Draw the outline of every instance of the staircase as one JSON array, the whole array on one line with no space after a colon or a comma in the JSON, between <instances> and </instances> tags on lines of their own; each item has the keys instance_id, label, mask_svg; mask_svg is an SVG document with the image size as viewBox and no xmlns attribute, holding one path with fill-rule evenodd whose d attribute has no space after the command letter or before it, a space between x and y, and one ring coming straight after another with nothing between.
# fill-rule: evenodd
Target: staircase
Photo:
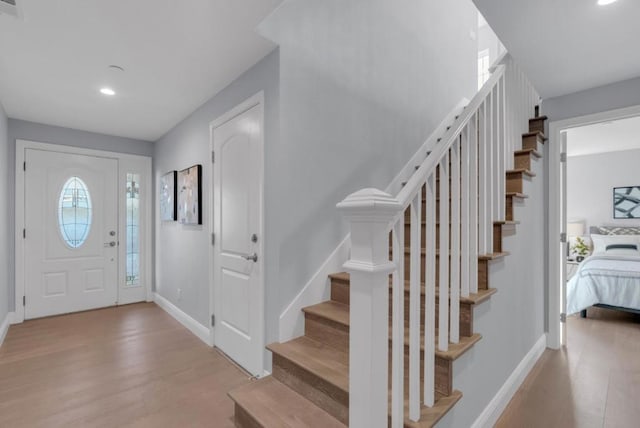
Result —
<instances>
[{"instance_id":1,"label":"staircase","mask_svg":"<svg viewBox=\"0 0 640 428\"><path fill-rule=\"evenodd\" d=\"M350 424L350 387L359 377L354 371L350 380L350 347L363 353L355 360L351 354L351 364L366 366L365 371L382 366L387 370L370 370L381 375L384 397L378 394L378 403L384 400L382 408L370 405L376 392L367 395L375 386L367 386L357 400L369 412L388 416L388 426L432 427L462 398L462 393L453 387L454 362L483 338L474 329L474 309L498 291L491 287L489 264L508 255L503 248L503 236L515 233L518 222L514 217L514 201L527 199L522 183L533 178L532 163L541 157L545 116L529 119L529 132L522 134L522 149L503 144L513 155L512 161L506 159L499 178L478 161L478 169L471 169L471 184L479 189L477 193L465 190L466 173L461 142L442 149L442 158L434 161L431 175L426 175L399 213L405 212L389 231L388 222L378 221L386 235L381 237L390 252L385 257L405 268L364 274L377 277L388 291L388 315L373 312L375 320L361 324L370 334L350 338L354 318L350 317L351 299L362 295L354 285L352 275L342 272L330 275L331 300L304 308L305 335L286 342L268 345L273 357L273 374L229 392L235 406L235 423L237 427L342 427ZM471 247L476 228L465 226L459 212L467 212L482 211L476 220L474 215L467 220L477 224L478 252L470 251L465 237L471 236ZM472 147L480 153L483 140L480 136L482 115L471 118ZM369 359L366 344L382 339L388 342L388 354ZM495 214L483 230L481 216ZM502 201L481 201L493 194ZM444 268L449 281L439 281ZM465 261L468 254L475 254L470 263ZM418 176L423 169L424 165L415 169ZM440 260L448 249L448 260ZM352 241L359 239L352 229ZM448 218L443 229L441 218ZM371 426L361 422L354 425Z\"/></svg>"}]
</instances>

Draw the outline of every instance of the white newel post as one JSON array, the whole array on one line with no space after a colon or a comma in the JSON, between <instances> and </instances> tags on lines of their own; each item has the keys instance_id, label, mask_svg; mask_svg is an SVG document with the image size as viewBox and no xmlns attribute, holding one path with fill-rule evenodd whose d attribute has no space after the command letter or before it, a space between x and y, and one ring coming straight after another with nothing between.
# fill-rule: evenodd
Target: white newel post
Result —
<instances>
[{"instance_id":1,"label":"white newel post","mask_svg":"<svg viewBox=\"0 0 640 428\"><path fill-rule=\"evenodd\" d=\"M388 400L389 304L389 274L395 270L395 264L389 260L389 235L391 223L402 211L402 207L394 197L377 189L364 189L350 195L336 206L350 223L351 233L351 258L344 266L350 274L350 302L349 393L349 426L353 428L368 428L387 427Z\"/></svg>"}]
</instances>

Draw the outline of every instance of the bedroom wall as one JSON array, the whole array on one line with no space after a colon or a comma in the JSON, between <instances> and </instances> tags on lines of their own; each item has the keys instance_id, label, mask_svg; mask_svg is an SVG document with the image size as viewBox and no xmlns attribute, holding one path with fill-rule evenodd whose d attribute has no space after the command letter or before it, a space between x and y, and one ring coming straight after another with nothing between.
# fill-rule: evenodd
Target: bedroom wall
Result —
<instances>
[{"instance_id":1,"label":"bedroom wall","mask_svg":"<svg viewBox=\"0 0 640 428\"><path fill-rule=\"evenodd\" d=\"M15 241L13 231L15 227L15 210L14 206L15 196L15 160L16 140L20 139L52 144L65 145L90 149L148 156L153 155L153 142L124 138L61 127L14 119L8 119L8 154L7 158L8 166L7 172L8 178L8 199L10 203L9 216L9 225L11 232L8 237L9 245L9 307L12 312L15 306L15 278L14 265Z\"/></svg>"},{"instance_id":2,"label":"bedroom wall","mask_svg":"<svg viewBox=\"0 0 640 428\"><path fill-rule=\"evenodd\" d=\"M613 219L613 199L612 192L613 187L635 186L640 185L640 176L638 172L638 160L640 160L640 149L597 154L569 157L567 164L567 219L585 219L587 234L590 226L606 225L629 226L640 226L640 219Z\"/></svg>"}]
</instances>

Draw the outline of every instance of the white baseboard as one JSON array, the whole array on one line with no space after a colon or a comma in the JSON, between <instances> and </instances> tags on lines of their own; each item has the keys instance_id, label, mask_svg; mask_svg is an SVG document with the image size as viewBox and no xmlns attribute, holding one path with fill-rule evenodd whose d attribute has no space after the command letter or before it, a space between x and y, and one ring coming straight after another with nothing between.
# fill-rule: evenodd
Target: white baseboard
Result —
<instances>
[{"instance_id":1,"label":"white baseboard","mask_svg":"<svg viewBox=\"0 0 640 428\"><path fill-rule=\"evenodd\" d=\"M521 361L494 397L473 424L471 428L488 428L493 427L526 377L529 373L544 351L546 347L546 334L543 334Z\"/></svg>"},{"instance_id":2,"label":"white baseboard","mask_svg":"<svg viewBox=\"0 0 640 428\"><path fill-rule=\"evenodd\" d=\"M279 320L279 342L287 341L304 334L304 316L302 308L328 300L330 291L328 275L334 273L343 271L343 265L348 258L350 245L350 238L348 235L331 254L309 281L289 305L282 313Z\"/></svg>"},{"instance_id":3,"label":"white baseboard","mask_svg":"<svg viewBox=\"0 0 640 428\"><path fill-rule=\"evenodd\" d=\"M209 346L213 346L209 329L198 322L173 304L168 300L157 293L154 293L154 302L161 308L179 322L196 336Z\"/></svg>"},{"instance_id":4,"label":"white baseboard","mask_svg":"<svg viewBox=\"0 0 640 428\"><path fill-rule=\"evenodd\" d=\"M12 318L12 314L10 311L5 317L5 318L0 325L0 346L2 346L10 325L10 319Z\"/></svg>"}]
</instances>

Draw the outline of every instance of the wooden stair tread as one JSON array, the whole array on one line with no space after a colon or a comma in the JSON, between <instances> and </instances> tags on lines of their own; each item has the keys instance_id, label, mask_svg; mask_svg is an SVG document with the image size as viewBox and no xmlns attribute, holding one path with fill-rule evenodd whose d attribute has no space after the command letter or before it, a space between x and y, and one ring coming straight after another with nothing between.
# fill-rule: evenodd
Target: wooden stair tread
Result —
<instances>
[{"instance_id":1,"label":"wooden stair tread","mask_svg":"<svg viewBox=\"0 0 640 428\"><path fill-rule=\"evenodd\" d=\"M485 290L478 290L478 293L470 293L468 297L460 296L460 303L475 305L483 302L489 299L489 297L497 292L497 289L493 288L490 288ZM347 272L342 272L329 275L332 279L336 279L349 284L350 278L350 274ZM405 292L409 292L410 286L410 281L405 279ZM421 283L421 294L424 295L425 293L425 287L424 283ZM438 298L439 291L440 290L436 289L436 298ZM392 280L390 280L389 288L393 287L392 286Z\"/></svg>"},{"instance_id":2,"label":"wooden stair tread","mask_svg":"<svg viewBox=\"0 0 640 428\"><path fill-rule=\"evenodd\" d=\"M463 393L455 389L450 396L445 396L436 392L436 400L433 407L421 406L421 416L419 422L414 422L405 417L404 424L404 428L432 428L462 397ZM408 414L408 400L405 400L405 414Z\"/></svg>"},{"instance_id":3,"label":"wooden stair tread","mask_svg":"<svg viewBox=\"0 0 640 428\"><path fill-rule=\"evenodd\" d=\"M476 332L470 337L460 336L458 343L454 344L449 342L447 351L440 351L438 348L438 329L436 329L435 338L435 355L441 358L454 361L460 357L476 343L481 340L482 336ZM405 346L408 350L409 344L409 328L405 324L404 341ZM421 351L424 351L424 335L421 331L420 338L420 347ZM390 342L391 340L391 328L389 332Z\"/></svg>"},{"instance_id":4,"label":"wooden stair tread","mask_svg":"<svg viewBox=\"0 0 640 428\"><path fill-rule=\"evenodd\" d=\"M349 382L349 360L348 353L309 338L305 336L302 336L284 343L274 343L267 346L268 350L293 362L300 367L309 372L323 379L332 385L343 391L348 392Z\"/></svg>"},{"instance_id":5,"label":"wooden stair tread","mask_svg":"<svg viewBox=\"0 0 640 428\"><path fill-rule=\"evenodd\" d=\"M513 153L516 155L525 154L530 154L537 158L541 158L542 156L542 154L538 151L534 149L520 149L522 150L517 150Z\"/></svg>"},{"instance_id":6,"label":"wooden stair tread","mask_svg":"<svg viewBox=\"0 0 640 428\"><path fill-rule=\"evenodd\" d=\"M320 426L331 428L346 428L346 426L328 413L271 376L268 376L235 389L228 393L229 397L249 415L263 426L268 427L289 427L312 428Z\"/></svg>"},{"instance_id":7,"label":"wooden stair tread","mask_svg":"<svg viewBox=\"0 0 640 428\"><path fill-rule=\"evenodd\" d=\"M288 342L272 344L267 346L268 349L289 359L293 359L298 365L305 366L298 359L303 358L309 358L309 367L304 367L309 371L316 374L327 365L321 361L326 358L322 354L329 354L333 352L340 355L330 357L341 367L346 367L346 385L344 390L348 392L348 354L303 336ZM349 306L338 302L328 301L311 307L320 307L331 308L325 311L319 310L315 313L321 317L349 326ZM445 359L454 360L463 354L482 337L478 333L468 337L460 337L460 342L456 344L450 343L448 351L440 351L436 349L435 355ZM340 377L338 376L329 382L342 389L340 382ZM405 327L405 344L408 340L408 327ZM424 337L421 333L421 349L424 349ZM319 360L316 365L315 359Z\"/></svg>"},{"instance_id":8,"label":"wooden stair tread","mask_svg":"<svg viewBox=\"0 0 640 428\"><path fill-rule=\"evenodd\" d=\"M523 193L515 192L507 192L506 195L508 197L520 198L525 199L529 197L529 196Z\"/></svg>"},{"instance_id":9,"label":"wooden stair tread","mask_svg":"<svg viewBox=\"0 0 640 428\"><path fill-rule=\"evenodd\" d=\"M516 225L520 224L520 221L508 220L502 220L498 221L494 221L493 224L496 225Z\"/></svg>"},{"instance_id":10,"label":"wooden stair tread","mask_svg":"<svg viewBox=\"0 0 640 428\"><path fill-rule=\"evenodd\" d=\"M303 312L323 318L328 319L342 325L347 326L349 325L349 305L331 300L318 304L303 308Z\"/></svg>"},{"instance_id":11,"label":"wooden stair tread","mask_svg":"<svg viewBox=\"0 0 640 428\"><path fill-rule=\"evenodd\" d=\"M531 132L523 133L522 136L523 138L535 136L539 136L543 142L548 140L547 139L547 138L543 132L537 131L533 131L535 132Z\"/></svg>"},{"instance_id":12,"label":"wooden stair tread","mask_svg":"<svg viewBox=\"0 0 640 428\"><path fill-rule=\"evenodd\" d=\"M514 170L510 170L506 171L506 174L509 175L522 174L529 177L534 177L537 175L536 174L529 170L525 169L512 169Z\"/></svg>"}]
</instances>

